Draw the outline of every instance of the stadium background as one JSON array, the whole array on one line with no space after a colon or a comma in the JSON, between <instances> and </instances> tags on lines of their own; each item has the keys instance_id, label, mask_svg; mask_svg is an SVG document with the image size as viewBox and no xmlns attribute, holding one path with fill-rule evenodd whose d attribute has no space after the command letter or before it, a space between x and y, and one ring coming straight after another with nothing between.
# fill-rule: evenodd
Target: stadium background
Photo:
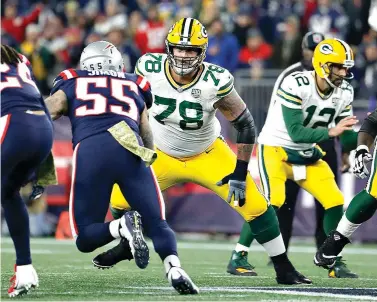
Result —
<instances>
[{"instance_id":1,"label":"stadium background","mask_svg":"<svg viewBox=\"0 0 377 302\"><path fill-rule=\"evenodd\" d=\"M301 59L301 39L307 30L322 32L327 36L338 37L351 44L356 54L353 85L355 89L354 111L362 121L366 113L376 107L377 49L377 1L371 0L295 0L179 0L175 1L131 0L92 0L48 1L11 0L2 2L1 31L2 43L14 46L30 59L39 86L44 95L48 95L54 78L60 71L77 66L81 51L86 44L103 39L110 41L122 52L127 71L132 72L138 57L147 52L164 52L164 41L167 30L174 21L182 17L196 17L208 28L209 44L206 61L217 64L230 70L234 75L237 89L254 115L259 130L263 126L274 82L281 70ZM175 231L187 232L236 234L241 230L242 219L214 194L193 184L185 184L169 189L164 193L168 220ZM55 123L55 141L53 149L56 161L59 185L50 187L41 199L29 205L31 220L31 232L33 236L53 235L60 220L57 237L65 237L66 212L68 205L72 149L69 120L63 118ZM311 236L314 232L314 201L308 194L302 193L296 211L294 226L294 236ZM364 187L366 181L356 180L350 173L341 175L340 186L346 197L346 206L354 195ZM373 230L377 222L376 216L360 228L353 237L358 241L377 241L377 235ZM231 147L235 140L233 129L220 117L224 135ZM258 183L257 164L254 154L249 167L253 176ZM22 190L25 200L30 191L30 186ZM4 223L2 230L5 235L7 231Z\"/></svg>"}]
</instances>

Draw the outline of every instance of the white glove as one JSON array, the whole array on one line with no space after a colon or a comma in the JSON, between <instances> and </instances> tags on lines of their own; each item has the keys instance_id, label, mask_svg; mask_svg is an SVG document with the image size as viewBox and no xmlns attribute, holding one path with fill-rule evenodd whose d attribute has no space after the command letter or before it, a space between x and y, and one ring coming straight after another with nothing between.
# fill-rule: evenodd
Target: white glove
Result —
<instances>
[{"instance_id":1,"label":"white glove","mask_svg":"<svg viewBox=\"0 0 377 302\"><path fill-rule=\"evenodd\" d=\"M356 150L355 154L354 165L352 172L354 173L357 178L363 179L369 176L369 172L366 166L367 163L373 160L372 156L369 152L369 148L365 145L359 145Z\"/></svg>"}]
</instances>

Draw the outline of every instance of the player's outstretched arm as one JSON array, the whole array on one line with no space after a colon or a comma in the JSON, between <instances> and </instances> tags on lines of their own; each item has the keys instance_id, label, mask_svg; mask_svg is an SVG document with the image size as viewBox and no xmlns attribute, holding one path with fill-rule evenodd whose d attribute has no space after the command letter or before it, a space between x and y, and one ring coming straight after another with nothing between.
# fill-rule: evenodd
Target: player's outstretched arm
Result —
<instances>
[{"instance_id":1,"label":"player's outstretched arm","mask_svg":"<svg viewBox=\"0 0 377 302\"><path fill-rule=\"evenodd\" d=\"M59 90L45 100L46 105L50 113L52 120L55 120L59 118L64 114L66 114L68 110L68 106L66 94L61 90Z\"/></svg>"},{"instance_id":2,"label":"player's outstretched arm","mask_svg":"<svg viewBox=\"0 0 377 302\"><path fill-rule=\"evenodd\" d=\"M245 199L245 187L248 165L255 141L255 130L253 117L247 108L244 102L234 88L232 92L215 103L214 107L220 110L227 120L229 120L238 132L237 139L237 163L233 173L225 177L220 182L219 180L218 185L222 185L228 183L230 187L227 201L230 202L233 194L235 198L235 205L243 206Z\"/></svg>"},{"instance_id":3,"label":"player's outstretched arm","mask_svg":"<svg viewBox=\"0 0 377 302\"><path fill-rule=\"evenodd\" d=\"M141 115L140 120L140 127L139 125L140 131L140 135L143 141L145 147L150 149L154 151L154 147L153 134L149 124L147 107L145 107L144 110Z\"/></svg>"}]
</instances>

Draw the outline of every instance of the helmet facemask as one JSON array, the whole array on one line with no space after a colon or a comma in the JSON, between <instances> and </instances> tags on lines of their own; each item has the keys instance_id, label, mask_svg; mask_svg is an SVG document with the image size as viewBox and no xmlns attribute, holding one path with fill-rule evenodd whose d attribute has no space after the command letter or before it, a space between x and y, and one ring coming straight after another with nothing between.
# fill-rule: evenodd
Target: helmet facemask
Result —
<instances>
[{"instance_id":1,"label":"helmet facemask","mask_svg":"<svg viewBox=\"0 0 377 302\"><path fill-rule=\"evenodd\" d=\"M171 66L176 74L183 76L191 73L200 67L205 58L205 49L198 47L189 46L175 45L171 44L166 40L166 50L167 52L169 65ZM173 48L177 48L187 50L192 50L197 52L197 56L193 57L182 57L174 55Z\"/></svg>"},{"instance_id":2,"label":"helmet facemask","mask_svg":"<svg viewBox=\"0 0 377 302\"><path fill-rule=\"evenodd\" d=\"M342 84L344 79L345 80L350 80L354 77L353 73L348 70L354 65L350 63L342 64L331 63L327 63L322 65L322 69L325 75L325 79L328 84L333 88L339 88ZM334 67L341 68L347 68L346 76L342 76L338 74L334 73L333 69Z\"/></svg>"}]
</instances>

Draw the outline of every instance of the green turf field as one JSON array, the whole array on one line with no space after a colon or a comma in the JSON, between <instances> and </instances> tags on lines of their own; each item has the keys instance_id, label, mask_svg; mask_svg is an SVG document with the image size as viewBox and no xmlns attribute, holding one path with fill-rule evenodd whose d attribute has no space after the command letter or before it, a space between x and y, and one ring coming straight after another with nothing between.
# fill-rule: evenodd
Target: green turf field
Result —
<instances>
[{"instance_id":1,"label":"green turf field","mask_svg":"<svg viewBox=\"0 0 377 302\"><path fill-rule=\"evenodd\" d=\"M290 252L290 257L297 269L313 280L313 286L278 286L275 281L273 268L266 265L268 259L259 245L253 245L249 258L256 267L259 277L237 277L229 275L225 271L234 243L210 241L197 242L180 241L178 245L181 260L184 268L202 291L199 296L179 296L169 285L164 276L163 266L156 254L152 251L149 266L144 270L138 269L133 262L122 262L112 269L102 271L93 267L91 260L97 253L83 254L77 251L73 241L56 241L52 239L32 239L33 262L40 278L40 287L18 300L45 300L49 301L60 300L147 300L151 301L184 300L210 300L214 301L225 300L230 301L243 300L264 301L279 300L323 301L377 301L377 245L351 246L345 250L347 263L354 271L360 274L360 279L328 279L325 270L315 267L312 261L314 249L311 245L294 245ZM1 299L8 299L6 294L12 272L15 257L12 244L9 238L3 238L1 245L1 292Z\"/></svg>"}]
</instances>

